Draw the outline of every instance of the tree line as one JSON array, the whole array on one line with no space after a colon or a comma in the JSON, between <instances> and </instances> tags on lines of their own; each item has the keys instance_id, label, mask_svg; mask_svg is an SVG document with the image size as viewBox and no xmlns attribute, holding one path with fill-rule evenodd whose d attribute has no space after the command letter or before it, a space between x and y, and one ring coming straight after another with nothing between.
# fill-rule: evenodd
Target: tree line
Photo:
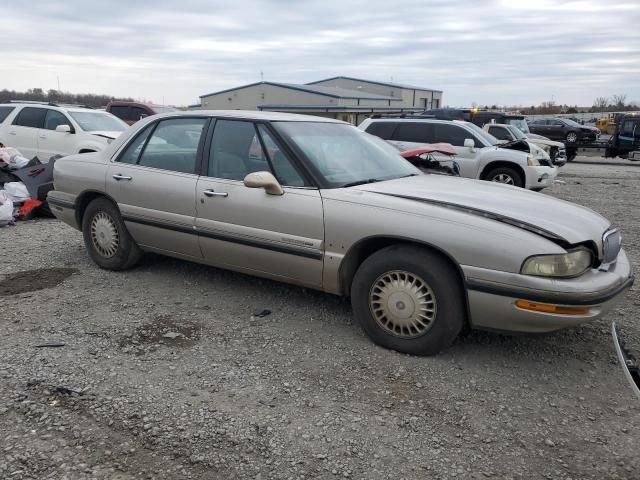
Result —
<instances>
[{"instance_id":1,"label":"tree line","mask_svg":"<svg viewBox=\"0 0 640 480\"><path fill-rule=\"evenodd\" d=\"M133 98L118 98L108 95L88 94L77 94L51 89L45 92L42 88L33 88L23 92L4 89L0 91L0 103L5 103L14 100L39 101L66 104L84 105L89 107L98 108L106 106L111 100L118 100L133 101Z\"/></svg>"},{"instance_id":2,"label":"tree line","mask_svg":"<svg viewBox=\"0 0 640 480\"><path fill-rule=\"evenodd\" d=\"M588 113L604 112L635 111L640 110L640 103L634 101L628 102L626 94L616 94L606 97L599 97L595 99L592 106L588 107L582 107L575 105L559 104L552 100L542 102L538 105L524 106L511 106L485 105L483 108L494 110L508 110L519 111L523 114L527 115L544 114L565 114Z\"/></svg>"}]
</instances>

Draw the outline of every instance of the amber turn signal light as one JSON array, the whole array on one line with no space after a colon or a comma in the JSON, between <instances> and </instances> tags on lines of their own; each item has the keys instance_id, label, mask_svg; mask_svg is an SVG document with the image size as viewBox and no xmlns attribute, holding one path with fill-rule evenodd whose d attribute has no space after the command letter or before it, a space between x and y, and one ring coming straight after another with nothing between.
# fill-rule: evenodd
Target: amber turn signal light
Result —
<instances>
[{"instance_id":1,"label":"amber turn signal light","mask_svg":"<svg viewBox=\"0 0 640 480\"><path fill-rule=\"evenodd\" d=\"M526 310L533 311L556 314L571 315L584 315L589 313L590 309L589 307L577 307L561 306L550 304L532 302L524 300L518 300L514 303L517 307Z\"/></svg>"}]
</instances>

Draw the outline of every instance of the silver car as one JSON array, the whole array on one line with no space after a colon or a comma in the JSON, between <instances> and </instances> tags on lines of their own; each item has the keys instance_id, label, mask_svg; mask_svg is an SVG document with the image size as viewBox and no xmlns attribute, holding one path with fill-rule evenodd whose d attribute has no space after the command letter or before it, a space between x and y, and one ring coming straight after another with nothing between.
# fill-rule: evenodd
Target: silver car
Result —
<instances>
[{"instance_id":1,"label":"silver car","mask_svg":"<svg viewBox=\"0 0 640 480\"><path fill-rule=\"evenodd\" d=\"M587 208L506 185L461 178L422 174L384 141L340 121L288 114L233 111L196 111L156 115L139 122L102 152L60 158L54 168L55 189L47 197L56 217L82 231L89 255L102 268L120 270L135 266L145 250L351 297L354 314L368 335L381 346L412 354L433 354L448 346L465 327L542 333L596 319L608 311L633 282L630 263L621 245L621 235L606 219Z\"/></svg>"}]
</instances>

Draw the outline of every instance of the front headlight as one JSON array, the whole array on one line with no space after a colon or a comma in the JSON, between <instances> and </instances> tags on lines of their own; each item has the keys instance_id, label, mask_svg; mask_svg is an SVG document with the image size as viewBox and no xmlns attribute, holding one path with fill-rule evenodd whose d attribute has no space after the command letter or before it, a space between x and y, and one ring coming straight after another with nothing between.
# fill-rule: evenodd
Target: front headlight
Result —
<instances>
[{"instance_id":1,"label":"front headlight","mask_svg":"<svg viewBox=\"0 0 640 480\"><path fill-rule=\"evenodd\" d=\"M537 158L536 158L532 155L528 155L527 158L527 165L530 166L539 166L540 164Z\"/></svg>"},{"instance_id":2,"label":"front headlight","mask_svg":"<svg viewBox=\"0 0 640 480\"><path fill-rule=\"evenodd\" d=\"M532 256L523 263L521 273L527 275L550 277L575 277L585 272L591 267L593 260L592 254L589 250L583 249L578 249L565 254Z\"/></svg>"}]
</instances>

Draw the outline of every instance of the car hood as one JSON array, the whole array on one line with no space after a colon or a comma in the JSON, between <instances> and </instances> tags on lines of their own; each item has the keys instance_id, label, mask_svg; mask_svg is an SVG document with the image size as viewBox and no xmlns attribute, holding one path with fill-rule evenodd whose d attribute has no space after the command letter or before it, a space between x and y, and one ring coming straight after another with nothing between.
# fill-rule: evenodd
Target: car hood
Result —
<instances>
[{"instance_id":1,"label":"car hood","mask_svg":"<svg viewBox=\"0 0 640 480\"><path fill-rule=\"evenodd\" d=\"M118 138L122 133L123 132L115 131L91 131L87 133L89 133L93 135L106 138L112 140Z\"/></svg>"},{"instance_id":2,"label":"car hood","mask_svg":"<svg viewBox=\"0 0 640 480\"><path fill-rule=\"evenodd\" d=\"M554 146L560 148L564 148L564 144L560 142L554 141L541 136L535 136L535 135L531 137L527 136L530 143L532 143L540 145L540 144L550 146Z\"/></svg>"},{"instance_id":3,"label":"car hood","mask_svg":"<svg viewBox=\"0 0 640 480\"><path fill-rule=\"evenodd\" d=\"M516 226L554 240L570 244L593 241L600 246L603 234L610 226L610 222L599 214L587 208L542 194L510 186L491 182L452 177L429 175L420 175L353 187L376 195L388 195L405 199L409 202L422 202L442 206L446 208L455 208Z\"/></svg>"}]
</instances>

